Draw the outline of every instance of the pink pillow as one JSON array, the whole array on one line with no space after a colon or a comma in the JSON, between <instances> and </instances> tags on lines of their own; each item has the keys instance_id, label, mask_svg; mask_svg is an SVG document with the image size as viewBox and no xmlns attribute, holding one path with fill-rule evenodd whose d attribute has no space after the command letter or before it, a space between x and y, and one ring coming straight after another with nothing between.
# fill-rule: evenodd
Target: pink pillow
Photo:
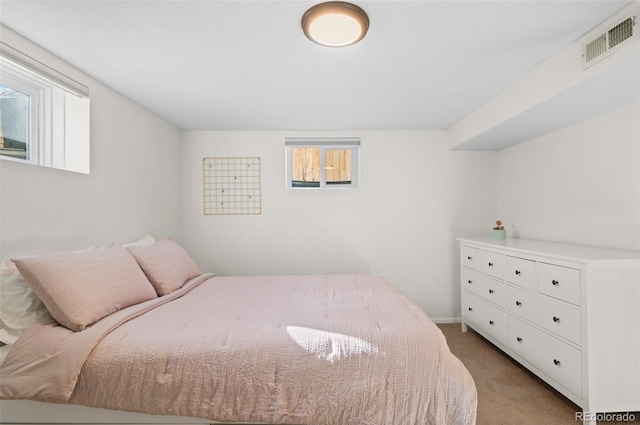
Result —
<instances>
[{"instance_id":1,"label":"pink pillow","mask_svg":"<svg viewBox=\"0 0 640 425\"><path fill-rule=\"evenodd\" d=\"M135 258L138 263L155 289L159 296L166 295L182 287L187 280L202 274L198 267L185 250L171 239L165 239L157 242L153 245L145 247L139 246L132 246L127 248Z\"/></svg>"},{"instance_id":2,"label":"pink pillow","mask_svg":"<svg viewBox=\"0 0 640 425\"><path fill-rule=\"evenodd\" d=\"M36 295L40 298L51 314L60 324L74 331L82 330L104 317L121 309L156 297L153 287L128 251L119 244L104 249L82 253L69 253L19 259L15 260L16 266Z\"/></svg>"}]
</instances>

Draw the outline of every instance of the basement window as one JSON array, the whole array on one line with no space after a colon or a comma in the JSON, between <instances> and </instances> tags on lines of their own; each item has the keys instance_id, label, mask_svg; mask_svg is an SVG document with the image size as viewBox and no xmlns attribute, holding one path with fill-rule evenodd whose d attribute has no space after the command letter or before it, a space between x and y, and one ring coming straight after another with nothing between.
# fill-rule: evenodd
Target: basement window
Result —
<instances>
[{"instance_id":1,"label":"basement window","mask_svg":"<svg viewBox=\"0 0 640 425\"><path fill-rule=\"evenodd\" d=\"M0 42L0 159L8 160L85 173L89 173L89 93L88 88L3 42Z\"/></svg>"},{"instance_id":2,"label":"basement window","mask_svg":"<svg viewBox=\"0 0 640 425\"><path fill-rule=\"evenodd\" d=\"M290 189L301 189L318 188L322 189L345 188L357 188L359 183L359 158L360 138L323 138L319 139L309 138L302 139L296 138L287 138L285 142L286 154L286 187Z\"/></svg>"}]
</instances>

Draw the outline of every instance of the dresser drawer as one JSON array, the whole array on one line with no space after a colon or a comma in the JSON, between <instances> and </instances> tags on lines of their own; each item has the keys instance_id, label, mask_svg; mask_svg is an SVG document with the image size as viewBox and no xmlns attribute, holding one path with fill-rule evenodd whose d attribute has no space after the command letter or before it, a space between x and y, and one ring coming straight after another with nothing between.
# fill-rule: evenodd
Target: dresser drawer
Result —
<instances>
[{"instance_id":1,"label":"dresser drawer","mask_svg":"<svg viewBox=\"0 0 640 425\"><path fill-rule=\"evenodd\" d=\"M481 253L482 261L482 272L497 278L504 280L504 276L505 258L504 254L499 254L494 252L482 250L482 255Z\"/></svg>"},{"instance_id":2,"label":"dresser drawer","mask_svg":"<svg viewBox=\"0 0 640 425\"><path fill-rule=\"evenodd\" d=\"M527 260L515 257L506 256L506 281L533 290L537 290L536 271L536 262L531 260Z\"/></svg>"},{"instance_id":3,"label":"dresser drawer","mask_svg":"<svg viewBox=\"0 0 640 425\"><path fill-rule=\"evenodd\" d=\"M481 250L477 248L470 247L462 244L461 248L461 265L480 271L481 269Z\"/></svg>"},{"instance_id":4,"label":"dresser drawer","mask_svg":"<svg viewBox=\"0 0 640 425\"><path fill-rule=\"evenodd\" d=\"M580 274L580 270L566 267L543 263L538 263L538 288L539 292L561 300L569 302L577 305L581 305Z\"/></svg>"},{"instance_id":5,"label":"dresser drawer","mask_svg":"<svg viewBox=\"0 0 640 425\"><path fill-rule=\"evenodd\" d=\"M576 344L581 346L581 311L579 308L561 301L556 300L540 294L522 289L510 285L506 287L507 297L507 311L527 320L551 332Z\"/></svg>"},{"instance_id":6,"label":"dresser drawer","mask_svg":"<svg viewBox=\"0 0 640 425\"><path fill-rule=\"evenodd\" d=\"M578 397L582 397L582 361L581 351L528 324L509 314L507 320L507 347L550 377Z\"/></svg>"},{"instance_id":7,"label":"dresser drawer","mask_svg":"<svg viewBox=\"0 0 640 425\"><path fill-rule=\"evenodd\" d=\"M463 291L463 314L464 318L476 325L478 329L482 330L492 337L500 344L505 345L505 315L504 311L499 309L491 304L474 295L467 291Z\"/></svg>"},{"instance_id":8,"label":"dresser drawer","mask_svg":"<svg viewBox=\"0 0 640 425\"><path fill-rule=\"evenodd\" d=\"M504 309L505 307L505 285L504 283L491 278L474 271L467 269L462 269L463 289L470 291L486 300L491 302Z\"/></svg>"}]
</instances>

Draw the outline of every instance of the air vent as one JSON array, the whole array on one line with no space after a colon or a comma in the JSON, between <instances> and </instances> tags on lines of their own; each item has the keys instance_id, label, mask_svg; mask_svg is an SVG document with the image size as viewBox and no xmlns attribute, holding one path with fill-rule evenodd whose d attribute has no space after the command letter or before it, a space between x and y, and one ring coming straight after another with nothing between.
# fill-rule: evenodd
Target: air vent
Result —
<instances>
[{"instance_id":1,"label":"air vent","mask_svg":"<svg viewBox=\"0 0 640 425\"><path fill-rule=\"evenodd\" d=\"M589 63L601 55L607 52L607 38L606 34L603 34L585 46L585 59L587 63Z\"/></svg>"},{"instance_id":2,"label":"air vent","mask_svg":"<svg viewBox=\"0 0 640 425\"><path fill-rule=\"evenodd\" d=\"M610 25L601 25L585 37L587 41L583 46L583 67L586 68L611 55L611 54L627 45L633 40L638 38L638 27L637 22L638 10L634 10L631 14L627 12L627 14L605 23L610 23Z\"/></svg>"},{"instance_id":3,"label":"air vent","mask_svg":"<svg viewBox=\"0 0 640 425\"><path fill-rule=\"evenodd\" d=\"M633 36L633 29L635 17L630 17L608 31L609 49L610 49L630 38Z\"/></svg>"}]
</instances>

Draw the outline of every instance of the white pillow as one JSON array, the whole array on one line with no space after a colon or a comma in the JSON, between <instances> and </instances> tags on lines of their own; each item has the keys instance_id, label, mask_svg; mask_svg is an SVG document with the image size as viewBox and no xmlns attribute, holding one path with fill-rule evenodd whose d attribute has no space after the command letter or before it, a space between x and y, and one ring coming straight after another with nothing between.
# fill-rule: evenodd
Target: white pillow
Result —
<instances>
[{"instance_id":1,"label":"white pillow","mask_svg":"<svg viewBox=\"0 0 640 425\"><path fill-rule=\"evenodd\" d=\"M149 246L153 245L157 242L156 241L152 236L147 233L147 234L140 239L139 240L123 244L122 245L123 247L136 246Z\"/></svg>"},{"instance_id":2,"label":"white pillow","mask_svg":"<svg viewBox=\"0 0 640 425\"><path fill-rule=\"evenodd\" d=\"M11 347L10 345L3 345L5 346L0 346L0 364L1 366L4 361L4 360L8 354L9 351Z\"/></svg>"},{"instance_id":3,"label":"white pillow","mask_svg":"<svg viewBox=\"0 0 640 425\"><path fill-rule=\"evenodd\" d=\"M12 262L4 261L0 265L0 341L6 344L13 344L24 331L31 326L44 315L48 313L44 305L33 292L22 277L17 268Z\"/></svg>"}]
</instances>

